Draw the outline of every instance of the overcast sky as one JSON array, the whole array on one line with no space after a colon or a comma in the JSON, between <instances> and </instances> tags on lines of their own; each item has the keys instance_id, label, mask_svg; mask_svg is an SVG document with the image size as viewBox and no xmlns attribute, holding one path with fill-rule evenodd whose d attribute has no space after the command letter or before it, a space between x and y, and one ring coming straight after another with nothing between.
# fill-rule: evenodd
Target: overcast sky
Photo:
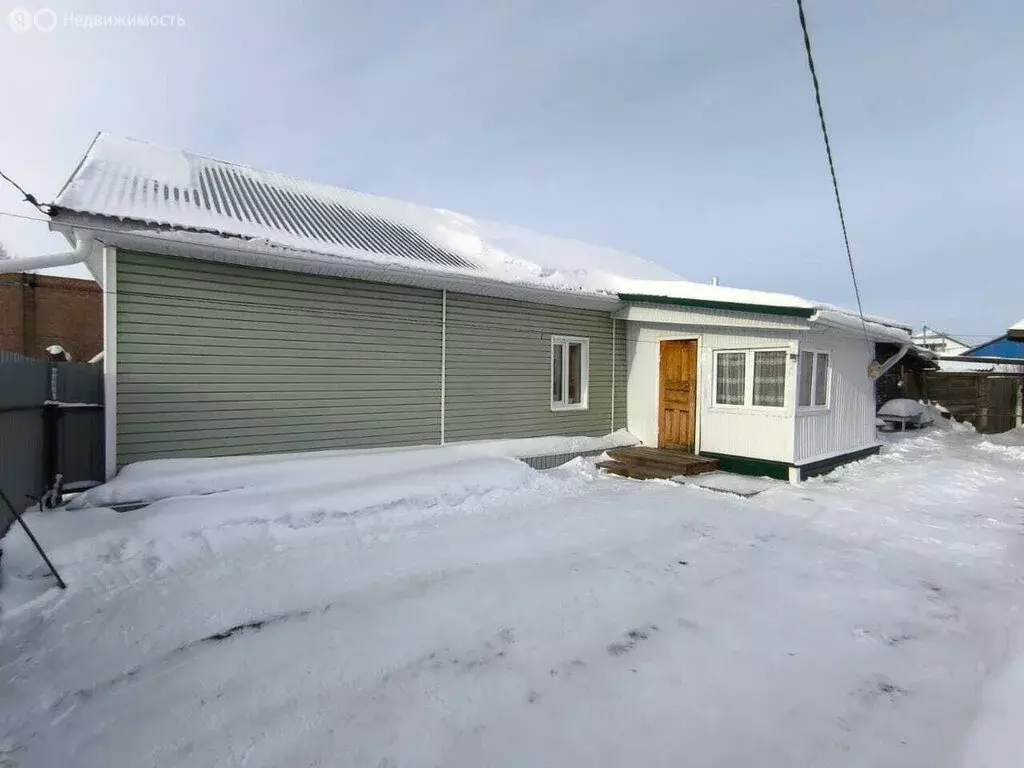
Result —
<instances>
[{"instance_id":1,"label":"overcast sky","mask_svg":"<svg viewBox=\"0 0 1024 768\"><path fill-rule=\"evenodd\" d=\"M853 307L854 301L793 0L520 2L385 0L298 3L60 0L43 3L2 1L5 17L15 6L56 11L57 28L16 33L0 22L0 167L45 200L53 198L99 129L296 176L449 209L632 251L693 280L785 292ZM1024 3L1014 0L805 0L866 310L919 326L924 323L979 341L1024 317ZM64 243L41 224L0 216L0 241L22 256L59 250ZM180 16L184 25L148 29L69 26L65 14L147 13ZM33 213L11 189L0 189L0 211Z\"/></svg>"}]
</instances>

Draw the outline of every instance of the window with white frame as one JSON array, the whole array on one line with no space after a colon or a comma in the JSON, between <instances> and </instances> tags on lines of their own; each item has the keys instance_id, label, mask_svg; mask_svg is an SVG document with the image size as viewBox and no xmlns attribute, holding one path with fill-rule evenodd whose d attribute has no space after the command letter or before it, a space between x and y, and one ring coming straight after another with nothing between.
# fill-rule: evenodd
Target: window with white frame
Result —
<instances>
[{"instance_id":1,"label":"window with white frame","mask_svg":"<svg viewBox=\"0 0 1024 768\"><path fill-rule=\"evenodd\" d=\"M589 340L585 338L557 336L553 336L551 351L551 410L582 410L588 408L589 348Z\"/></svg>"},{"instance_id":2,"label":"window with white frame","mask_svg":"<svg viewBox=\"0 0 1024 768\"><path fill-rule=\"evenodd\" d=\"M802 407L825 407L828 403L828 397L830 373L830 358L828 353L809 351L802 351L800 355L800 371L798 405Z\"/></svg>"},{"instance_id":3,"label":"window with white frame","mask_svg":"<svg viewBox=\"0 0 1024 768\"><path fill-rule=\"evenodd\" d=\"M715 367L715 405L744 405L745 401L746 377L746 352L717 352Z\"/></svg>"},{"instance_id":4,"label":"window with white frame","mask_svg":"<svg viewBox=\"0 0 1024 768\"><path fill-rule=\"evenodd\" d=\"M715 352L715 405L778 408L784 407L788 352L784 350L732 350Z\"/></svg>"},{"instance_id":5,"label":"window with white frame","mask_svg":"<svg viewBox=\"0 0 1024 768\"><path fill-rule=\"evenodd\" d=\"M779 350L764 351L759 350L753 352L753 387L752 402L754 406L777 407L783 407L785 396L786 362L787 352Z\"/></svg>"}]
</instances>

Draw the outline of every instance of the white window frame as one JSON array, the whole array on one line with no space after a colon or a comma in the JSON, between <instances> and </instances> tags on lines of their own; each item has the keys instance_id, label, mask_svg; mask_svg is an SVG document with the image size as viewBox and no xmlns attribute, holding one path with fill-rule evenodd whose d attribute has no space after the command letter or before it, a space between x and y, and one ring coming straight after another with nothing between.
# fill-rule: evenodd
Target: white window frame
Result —
<instances>
[{"instance_id":1,"label":"white window frame","mask_svg":"<svg viewBox=\"0 0 1024 768\"><path fill-rule=\"evenodd\" d=\"M812 412L827 412L831 406L832 369L831 360L832 352L829 350L801 347L798 354L796 400L798 410L803 413ZM811 390L810 395L811 403L807 405L800 405L800 387L803 363L802 358L803 353L812 354ZM824 355L828 356L825 404L814 404L818 371L818 355Z\"/></svg>"},{"instance_id":2,"label":"white window frame","mask_svg":"<svg viewBox=\"0 0 1024 768\"><path fill-rule=\"evenodd\" d=\"M731 349L713 349L712 408L716 410L739 410L778 414L786 412L789 401L791 387L789 357L792 351L789 347L772 346L766 347ZM753 405L754 379L754 356L755 352L781 352L787 354L787 363L784 383L783 404L779 406ZM744 354L744 398L742 404L719 403L717 399L718 391L717 385L719 360L719 354Z\"/></svg>"},{"instance_id":3,"label":"white window frame","mask_svg":"<svg viewBox=\"0 0 1024 768\"><path fill-rule=\"evenodd\" d=\"M747 349L715 349L713 353L713 368L712 389L713 407L717 409L744 409L749 399L747 390L750 382L749 370L750 364L750 357ZM718 401L718 389L719 357L726 354L735 355L744 354L744 380L743 403L722 403Z\"/></svg>"},{"instance_id":4,"label":"white window frame","mask_svg":"<svg viewBox=\"0 0 1024 768\"><path fill-rule=\"evenodd\" d=\"M748 361L750 372L750 384L748 390L748 407L754 410L775 413L783 412L787 404L786 400L790 385L789 378L789 349L773 347L774 348L758 348L750 350ZM784 362L783 375L783 396L781 405L758 405L753 402L755 370L756 372L755 359L756 353L765 353L768 352L782 353Z\"/></svg>"},{"instance_id":5,"label":"white window frame","mask_svg":"<svg viewBox=\"0 0 1024 768\"><path fill-rule=\"evenodd\" d=\"M552 335L550 344L549 367L549 386L548 391L551 412L571 411L589 410L589 338L572 336ZM579 403L568 403L563 400L568 397L569 385L569 361L568 344L577 343L581 345L581 390ZM554 357L558 345L562 345L562 391L563 401L555 402L554 397Z\"/></svg>"}]
</instances>

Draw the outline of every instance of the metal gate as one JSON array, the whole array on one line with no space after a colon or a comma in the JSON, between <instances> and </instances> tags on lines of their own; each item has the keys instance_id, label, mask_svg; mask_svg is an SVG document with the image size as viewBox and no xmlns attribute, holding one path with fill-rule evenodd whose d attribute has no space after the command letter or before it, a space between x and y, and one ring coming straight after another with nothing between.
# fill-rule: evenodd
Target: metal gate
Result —
<instances>
[{"instance_id":1,"label":"metal gate","mask_svg":"<svg viewBox=\"0 0 1024 768\"><path fill-rule=\"evenodd\" d=\"M85 487L104 481L103 375L101 366L83 363L56 363L28 358L15 353L0 351L0 486L20 512L51 493ZM6 511L0 511L0 532L6 531L11 522Z\"/></svg>"}]
</instances>

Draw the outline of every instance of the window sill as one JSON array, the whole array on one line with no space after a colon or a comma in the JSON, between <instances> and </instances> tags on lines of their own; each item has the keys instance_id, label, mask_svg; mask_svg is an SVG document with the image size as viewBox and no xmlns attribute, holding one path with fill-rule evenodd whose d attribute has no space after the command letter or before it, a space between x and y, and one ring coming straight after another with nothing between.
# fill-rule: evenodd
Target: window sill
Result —
<instances>
[{"instance_id":1,"label":"window sill","mask_svg":"<svg viewBox=\"0 0 1024 768\"><path fill-rule=\"evenodd\" d=\"M560 412L585 411L589 409L588 403L581 403L577 404L551 404L550 409L553 412Z\"/></svg>"},{"instance_id":2,"label":"window sill","mask_svg":"<svg viewBox=\"0 0 1024 768\"><path fill-rule=\"evenodd\" d=\"M797 415L805 415L807 416L822 415L826 414L830 412L830 406L798 406L797 411Z\"/></svg>"},{"instance_id":3,"label":"window sill","mask_svg":"<svg viewBox=\"0 0 1024 768\"><path fill-rule=\"evenodd\" d=\"M726 413L738 413L754 415L785 416L792 413L784 406L760 406L738 405L725 405L715 404L709 409L713 412Z\"/></svg>"}]
</instances>

